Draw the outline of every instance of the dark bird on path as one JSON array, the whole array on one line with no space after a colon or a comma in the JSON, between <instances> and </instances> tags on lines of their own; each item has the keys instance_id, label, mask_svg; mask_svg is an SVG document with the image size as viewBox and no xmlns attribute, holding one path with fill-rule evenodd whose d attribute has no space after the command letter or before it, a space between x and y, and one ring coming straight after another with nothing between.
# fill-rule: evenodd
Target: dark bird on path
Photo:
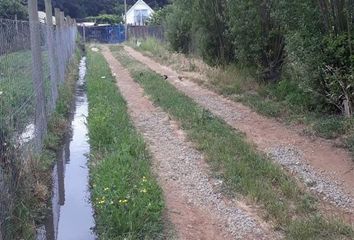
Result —
<instances>
[{"instance_id":1,"label":"dark bird on path","mask_svg":"<svg viewBox=\"0 0 354 240\"><path fill-rule=\"evenodd\" d=\"M183 77L182 76L178 76L178 78L181 82L183 79Z\"/></svg>"},{"instance_id":2,"label":"dark bird on path","mask_svg":"<svg viewBox=\"0 0 354 240\"><path fill-rule=\"evenodd\" d=\"M168 76L167 75L163 75L164 79L167 80L168 78Z\"/></svg>"}]
</instances>

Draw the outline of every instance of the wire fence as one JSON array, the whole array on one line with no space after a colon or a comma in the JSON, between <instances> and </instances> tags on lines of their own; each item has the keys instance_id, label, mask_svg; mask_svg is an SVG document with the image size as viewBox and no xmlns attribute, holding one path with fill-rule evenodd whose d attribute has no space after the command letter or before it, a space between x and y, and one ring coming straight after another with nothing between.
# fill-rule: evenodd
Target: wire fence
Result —
<instances>
[{"instance_id":1,"label":"wire fence","mask_svg":"<svg viewBox=\"0 0 354 240\"><path fill-rule=\"evenodd\" d=\"M21 21L0 19L0 239L9 239L6 231L15 207L14 200L17 196L18 186L28 172L31 156L41 150L47 129L47 122L55 108L58 96L58 90L60 86L64 82L66 69L75 51L75 47L77 30L75 21L67 17L59 10L55 8L55 18L53 18L51 6L46 6L49 10L45 22L39 22L37 4L33 5L33 1L28 1L30 21Z\"/></svg>"},{"instance_id":2,"label":"wire fence","mask_svg":"<svg viewBox=\"0 0 354 240\"><path fill-rule=\"evenodd\" d=\"M78 27L78 31L81 36L85 42L94 42L115 44L125 42L125 26L121 24L120 25L100 26L86 26L86 27L82 25ZM153 26L143 26L127 25L127 34L128 40L141 39L154 38L161 42L165 42L165 34L163 26L159 25Z\"/></svg>"}]
</instances>

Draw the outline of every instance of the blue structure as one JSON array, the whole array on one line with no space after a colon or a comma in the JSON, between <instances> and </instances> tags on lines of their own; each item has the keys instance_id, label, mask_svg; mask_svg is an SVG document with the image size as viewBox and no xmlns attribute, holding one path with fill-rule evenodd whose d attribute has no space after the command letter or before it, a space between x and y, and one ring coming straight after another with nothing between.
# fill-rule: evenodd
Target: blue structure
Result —
<instances>
[{"instance_id":1,"label":"blue structure","mask_svg":"<svg viewBox=\"0 0 354 240\"><path fill-rule=\"evenodd\" d=\"M107 43L114 44L121 43L126 40L125 39L125 26L121 24L120 25L104 26L84 27L86 28L80 27L79 31L83 36L83 31L85 31L86 41L93 41L103 43Z\"/></svg>"}]
</instances>

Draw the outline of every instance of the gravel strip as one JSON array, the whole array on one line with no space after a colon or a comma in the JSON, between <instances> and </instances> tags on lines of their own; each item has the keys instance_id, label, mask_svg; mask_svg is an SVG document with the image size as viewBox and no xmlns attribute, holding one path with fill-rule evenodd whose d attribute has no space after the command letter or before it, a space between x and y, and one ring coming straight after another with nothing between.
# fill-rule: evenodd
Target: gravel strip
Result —
<instances>
[{"instance_id":1,"label":"gravel strip","mask_svg":"<svg viewBox=\"0 0 354 240\"><path fill-rule=\"evenodd\" d=\"M158 168L159 178L163 181L173 180L180 188L181 192L190 204L201 208L217 218L221 223L226 222L226 226L220 225L220 228L226 227L235 239L243 239L247 236L253 235L257 239L268 239L264 234L263 230L259 227L257 222L244 211L234 206L230 206L223 201L223 196L219 193L214 191L212 181L209 180L208 175L200 168L203 163L203 158L202 154L194 149L181 138L176 138L176 134L169 121L166 121L166 113L156 109L156 113L151 116L139 116L136 122L137 128L141 130L148 141L153 154L159 159L164 159L164 161L159 161L157 166Z\"/></svg>"},{"instance_id":2,"label":"gravel strip","mask_svg":"<svg viewBox=\"0 0 354 240\"><path fill-rule=\"evenodd\" d=\"M287 146L279 146L272 148L267 151L269 157L278 163L293 174L294 174L314 192L322 195L324 200L328 201L336 206L340 207L344 209L349 212L354 213L354 202L350 195L345 193L341 187L340 188L341 183L328 179L326 175L321 174L316 171L308 164L306 164L302 153L297 150L293 145L289 145Z\"/></svg>"},{"instance_id":3,"label":"gravel strip","mask_svg":"<svg viewBox=\"0 0 354 240\"><path fill-rule=\"evenodd\" d=\"M104 55L110 64L113 71L118 77L118 85L128 104L128 107L134 123L138 130L143 133L144 138L146 139L154 160L154 167L165 194L169 195L171 190L163 186L173 186L173 190L177 191L176 195L181 196L186 200L185 204L193 208L200 210L210 217L207 221L217 223L212 225L224 236L218 236L214 238L210 236L206 239L276 239L280 237L269 230L265 223L254 217L245 210L238 206L237 201L227 202L223 200L222 194L215 190L213 186L220 182L209 178L207 167L203 158L202 154L198 151L185 139L184 135L174 122L170 121L169 116L159 108L153 106L151 102L142 96L142 90L138 84L133 81L126 70L113 57L110 52L106 48ZM205 230L206 226L200 225L201 229ZM196 236L188 239L201 239ZM178 206L172 211L179 211Z\"/></svg>"}]
</instances>

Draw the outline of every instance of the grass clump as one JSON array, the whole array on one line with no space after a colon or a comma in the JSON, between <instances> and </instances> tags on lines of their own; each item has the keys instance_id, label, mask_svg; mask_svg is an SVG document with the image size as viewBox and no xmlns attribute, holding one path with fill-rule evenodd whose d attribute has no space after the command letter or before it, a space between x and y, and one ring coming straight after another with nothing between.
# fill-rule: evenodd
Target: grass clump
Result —
<instances>
[{"instance_id":1,"label":"grass clump","mask_svg":"<svg viewBox=\"0 0 354 240\"><path fill-rule=\"evenodd\" d=\"M150 170L150 158L142 138L135 130L128 115L126 103L116 87L114 78L106 62L100 53L88 52L88 67L87 82L89 105L88 125L91 149L90 180L91 185L92 201L95 210L96 230L100 239L158 239L162 237L162 214L164 207L162 192Z\"/></svg>"},{"instance_id":2,"label":"grass clump","mask_svg":"<svg viewBox=\"0 0 354 240\"><path fill-rule=\"evenodd\" d=\"M140 49L141 50L147 52L149 52L155 56L164 60L166 60L167 57L169 52L168 51L165 47L161 46L164 45L160 42L159 42L154 38L149 37L145 39L131 39L128 43L131 47Z\"/></svg>"},{"instance_id":3,"label":"grass clump","mask_svg":"<svg viewBox=\"0 0 354 240\"><path fill-rule=\"evenodd\" d=\"M354 237L354 233L349 227L347 231L338 231L333 227L338 223L331 220L326 220L322 217L314 218L319 214L316 208L316 199L299 188L292 178L286 175L280 167L255 151L253 147L248 144L242 134L235 131L224 122L199 106L188 97L181 93L168 82L163 80L161 76L145 68L126 54L118 47L112 47L113 54L129 69L133 77L144 89L154 103L160 106L173 117L180 122L182 127L186 132L191 141L195 143L198 149L204 153L215 172L220 172L231 193L241 193L263 206L268 217L276 222L278 228L283 229L289 239L297 235L299 224L315 225L316 231L308 231L310 239L328 239L317 233L326 231L330 227L336 231L331 234L337 238Z\"/></svg>"}]
</instances>

